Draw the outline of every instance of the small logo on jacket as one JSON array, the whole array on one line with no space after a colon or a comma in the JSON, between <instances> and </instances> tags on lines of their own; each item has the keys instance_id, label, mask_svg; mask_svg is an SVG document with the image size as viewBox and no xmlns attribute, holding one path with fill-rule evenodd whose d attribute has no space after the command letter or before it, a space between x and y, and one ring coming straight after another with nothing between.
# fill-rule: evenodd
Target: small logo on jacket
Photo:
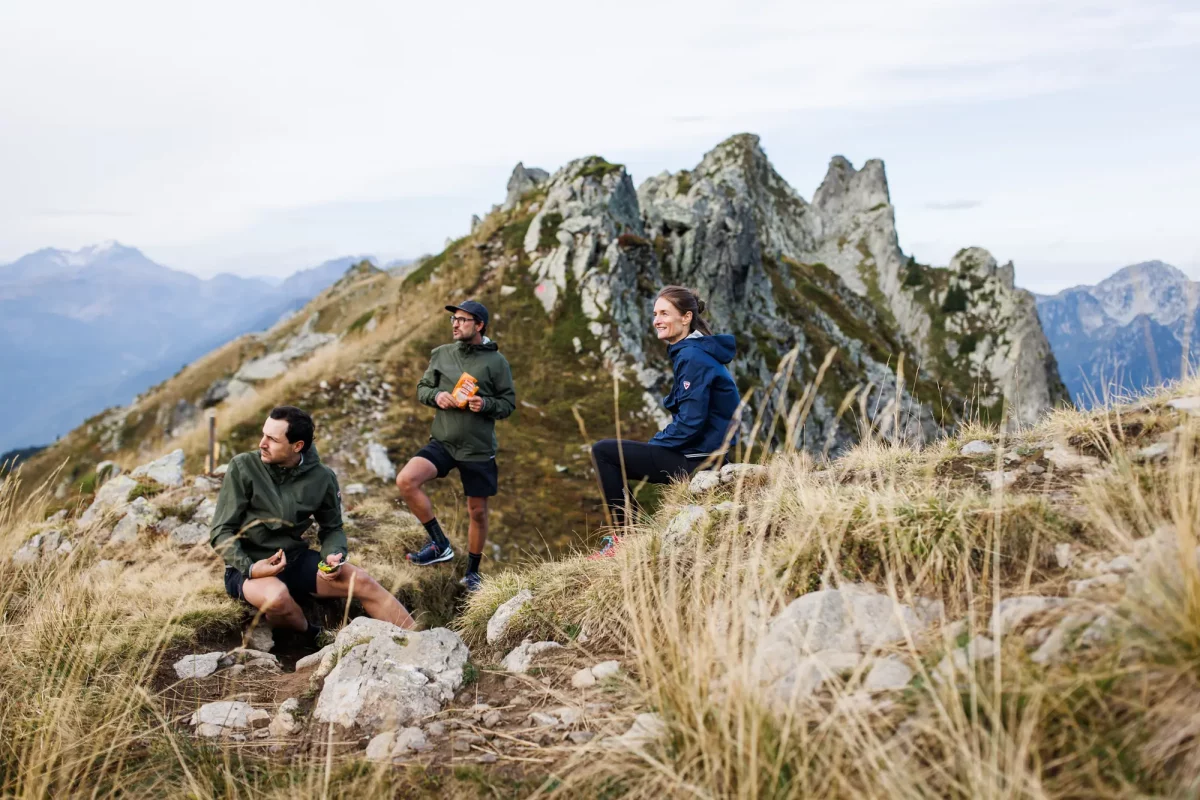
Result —
<instances>
[{"instance_id":1,"label":"small logo on jacket","mask_svg":"<svg viewBox=\"0 0 1200 800\"><path fill-rule=\"evenodd\" d=\"M686 390L690 389L690 382L688 381L684 381L683 384L683 388Z\"/></svg>"}]
</instances>

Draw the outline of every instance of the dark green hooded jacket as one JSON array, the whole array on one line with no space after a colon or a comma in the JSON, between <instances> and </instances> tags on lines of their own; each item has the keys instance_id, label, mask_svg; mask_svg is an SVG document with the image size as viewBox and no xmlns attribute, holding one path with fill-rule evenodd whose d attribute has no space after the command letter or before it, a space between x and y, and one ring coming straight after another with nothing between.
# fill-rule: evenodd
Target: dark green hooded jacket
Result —
<instances>
[{"instance_id":1,"label":"dark green hooded jacket","mask_svg":"<svg viewBox=\"0 0 1200 800\"><path fill-rule=\"evenodd\" d=\"M316 447L310 447L300 464L292 468L264 464L257 451L239 454L231 460L220 491L211 527L210 543L228 565L237 569L248 579L252 564L283 549L288 558L309 547L301 537L316 520L321 555L325 557L339 552L347 556L347 542L342 523L339 487L335 473L321 463Z\"/></svg>"},{"instance_id":2,"label":"dark green hooded jacket","mask_svg":"<svg viewBox=\"0 0 1200 800\"><path fill-rule=\"evenodd\" d=\"M417 395L419 402L437 409L436 397L439 392L452 392L463 371L471 374L478 382L477 394L485 399L481 412L473 412L468 409L438 409L433 422L431 438L441 443L456 461L486 461L495 456L498 448L494 422L509 416L515 408L515 393L509 363L499 352L496 343L485 337L480 345L457 342L440 346L432 351L430 365L418 384Z\"/></svg>"}]
</instances>

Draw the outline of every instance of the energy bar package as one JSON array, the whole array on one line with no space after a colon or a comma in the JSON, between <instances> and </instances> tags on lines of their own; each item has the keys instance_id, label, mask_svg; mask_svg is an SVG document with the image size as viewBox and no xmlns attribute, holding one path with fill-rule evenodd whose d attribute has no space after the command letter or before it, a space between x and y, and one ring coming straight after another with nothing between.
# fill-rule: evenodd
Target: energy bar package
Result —
<instances>
[{"instance_id":1,"label":"energy bar package","mask_svg":"<svg viewBox=\"0 0 1200 800\"><path fill-rule=\"evenodd\" d=\"M458 380L451 394L458 407L462 408L466 407L468 400L477 393L478 387L476 378L464 372Z\"/></svg>"}]
</instances>

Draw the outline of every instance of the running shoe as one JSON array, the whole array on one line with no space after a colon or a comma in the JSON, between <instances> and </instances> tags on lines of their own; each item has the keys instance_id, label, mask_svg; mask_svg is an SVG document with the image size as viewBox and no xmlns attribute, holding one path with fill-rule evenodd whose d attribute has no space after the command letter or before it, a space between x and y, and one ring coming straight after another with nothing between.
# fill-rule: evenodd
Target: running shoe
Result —
<instances>
[{"instance_id":1,"label":"running shoe","mask_svg":"<svg viewBox=\"0 0 1200 800\"><path fill-rule=\"evenodd\" d=\"M481 585L482 579L481 575L477 572L468 572L459 580L460 585L464 586L469 593L473 593L479 589Z\"/></svg>"},{"instance_id":2,"label":"running shoe","mask_svg":"<svg viewBox=\"0 0 1200 800\"><path fill-rule=\"evenodd\" d=\"M419 551L415 553L408 553L406 557L409 562L418 566L427 566L451 560L455 556L452 547L448 546L444 549L440 548L434 543L430 541Z\"/></svg>"},{"instance_id":3,"label":"running shoe","mask_svg":"<svg viewBox=\"0 0 1200 800\"><path fill-rule=\"evenodd\" d=\"M589 560L596 560L614 556L621 541L621 537L615 536L604 536L601 540L601 548L595 553L589 556Z\"/></svg>"}]
</instances>

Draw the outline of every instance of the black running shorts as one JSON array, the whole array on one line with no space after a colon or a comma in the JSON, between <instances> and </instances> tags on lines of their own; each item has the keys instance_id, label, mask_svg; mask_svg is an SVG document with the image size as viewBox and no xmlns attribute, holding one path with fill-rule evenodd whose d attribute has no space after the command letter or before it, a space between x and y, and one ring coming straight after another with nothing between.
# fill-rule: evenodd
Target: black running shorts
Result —
<instances>
[{"instance_id":1,"label":"black running shorts","mask_svg":"<svg viewBox=\"0 0 1200 800\"><path fill-rule=\"evenodd\" d=\"M321 559L320 553L310 548L287 553L287 564L282 572L275 576L283 581L293 599L299 601L316 594L317 566ZM225 587L228 595L235 599L244 600L242 589L245 578L242 573L233 567L227 565L224 577Z\"/></svg>"},{"instance_id":2,"label":"black running shorts","mask_svg":"<svg viewBox=\"0 0 1200 800\"><path fill-rule=\"evenodd\" d=\"M464 492L467 497L490 497L498 494L498 468L494 457L485 461L456 461L440 442L432 440L419 450L416 456L427 459L437 467L439 479L446 477L452 469L458 468Z\"/></svg>"}]
</instances>

